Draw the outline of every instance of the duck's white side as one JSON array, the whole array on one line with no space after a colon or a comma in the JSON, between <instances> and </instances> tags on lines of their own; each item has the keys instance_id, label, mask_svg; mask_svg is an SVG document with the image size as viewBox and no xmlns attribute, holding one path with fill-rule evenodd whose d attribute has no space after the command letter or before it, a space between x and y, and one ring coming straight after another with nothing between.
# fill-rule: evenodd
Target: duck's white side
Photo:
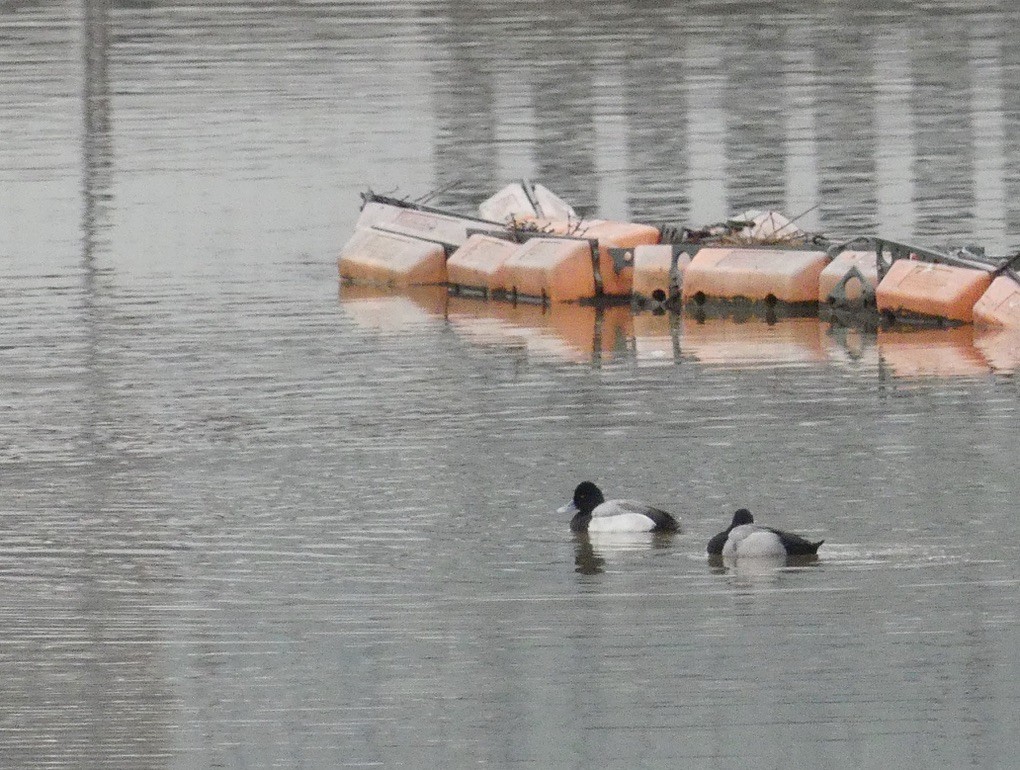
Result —
<instances>
[{"instance_id":1,"label":"duck's white side","mask_svg":"<svg viewBox=\"0 0 1020 770\"><path fill-rule=\"evenodd\" d=\"M783 557L787 556L787 550L780 537L777 533L769 529L753 524L746 524L732 528L721 552L724 557L758 557L762 558Z\"/></svg>"},{"instance_id":2,"label":"duck's white side","mask_svg":"<svg viewBox=\"0 0 1020 770\"><path fill-rule=\"evenodd\" d=\"M655 528L656 522L642 510L648 507L639 502L627 500L611 500L598 505L592 512L592 518L588 525L588 532L643 532L650 531Z\"/></svg>"}]
</instances>

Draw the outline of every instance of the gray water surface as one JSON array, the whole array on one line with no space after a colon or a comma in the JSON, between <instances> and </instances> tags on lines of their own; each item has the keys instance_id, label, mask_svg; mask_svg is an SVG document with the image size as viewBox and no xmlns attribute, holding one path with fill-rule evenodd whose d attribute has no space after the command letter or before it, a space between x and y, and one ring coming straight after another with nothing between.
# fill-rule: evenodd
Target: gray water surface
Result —
<instances>
[{"instance_id":1,"label":"gray water surface","mask_svg":"<svg viewBox=\"0 0 1020 770\"><path fill-rule=\"evenodd\" d=\"M582 209L602 216L702 224L754 206L779 208L832 235L872 231L937 247L977 242L999 255L1020 249L1019 12L1000 4L887 2L853 13L844 4L674 3L268 3L164 4L87 2L0 2L0 762L3 767L508 767L1008 767L1015 763L1020 732L1017 522L1020 345L1012 337L965 330L878 333L834 328L816 319L707 318L486 304L427 290L399 294L338 286L334 256L351 231L364 187L413 195L444 189L435 202L467 210L505 181L532 175ZM586 477L614 496L640 497L683 516L684 531L674 537L575 538L555 510ZM826 541L816 563L710 565L703 545L743 505L771 523Z\"/></svg>"}]
</instances>

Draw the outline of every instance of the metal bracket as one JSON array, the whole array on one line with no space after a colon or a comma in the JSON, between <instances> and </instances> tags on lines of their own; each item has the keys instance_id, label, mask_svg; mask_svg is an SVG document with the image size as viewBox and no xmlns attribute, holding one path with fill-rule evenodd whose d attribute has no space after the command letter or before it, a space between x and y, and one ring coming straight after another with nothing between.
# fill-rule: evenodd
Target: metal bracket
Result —
<instances>
[{"instance_id":1,"label":"metal bracket","mask_svg":"<svg viewBox=\"0 0 1020 770\"><path fill-rule=\"evenodd\" d=\"M608 247L607 251L612 260L615 273L619 275L622 271L628 267L633 267L634 261L634 251L633 247L629 248L617 247Z\"/></svg>"},{"instance_id":2,"label":"metal bracket","mask_svg":"<svg viewBox=\"0 0 1020 770\"><path fill-rule=\"evenodd\" d=\"M992 272L996 266L972 251L960 251L954 254L945 253L922 247L873 236L859 236L847 241L833 245L826 251L831 260L842 252L852 248L874 248L876 256L876 263L879 281L883 279L891 264L900 259L909 259Z\"/></svg>"},{"instance_id":3,"label":"metal bracket","mask_svg":"<svg viewBox=\"0 0 1020 770\"><path fill-rule=\"evenodd\" d=\"M600 253L598 241L594 239L588 239L590 248L594 281L595 299L600 300L604 295L604 285L601 273L600 264Z\"/></svg>"},{"instance_id":4,"label":"metal bracket","mask_svg":"<svg viewBox=\"0 0 1020 770\"><path fill-rule=\"evenodd\" d=\"M1020 285L1020 275L1016 268L1020 262L1020 252L1012 257L1006 259L993 271L993 275L1006 275Z\"/></svg>"},{"instance_id":5,"label":"metal bracket","mask_svg":"<svg viewBox=\"0 0 1020 770\"><path fill-rule=\"evenodd\" d=\"M861 287L861 304L866 307L875 306L876 302L875 290L857 267L853 266L832 289L827 298L829 302L839 307L850 307L852 304L846 293L846 287L851 280L857 279Z\"/></svg>"}]
</instances>

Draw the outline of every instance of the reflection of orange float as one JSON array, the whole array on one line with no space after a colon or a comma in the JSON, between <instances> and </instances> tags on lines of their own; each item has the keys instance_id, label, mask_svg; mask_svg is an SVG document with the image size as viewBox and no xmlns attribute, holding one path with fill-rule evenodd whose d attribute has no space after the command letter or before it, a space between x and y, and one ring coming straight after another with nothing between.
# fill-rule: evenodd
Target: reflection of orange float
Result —
<instances>
[{"instance_id":1,"label":"reflection of orange float","mask_svg":"<svg viewBox=\"0 0 1020 770\"><path fill-rule=\"evenodd\" d=\"M674 363L680 356L680 324L677 314L662 312L643 312L633 316L634 352L639 365Z\"/></svg>"},{"instance_id":2,"label":"reflection of orange float","mask_svg":"<svg viewBox=\"0 0 1020 770\"><path fill-rule=\"evenodd\" d=\"M979 350L993 370L999 372L1012 372L1020 370L1020 328L979 328L975 328L974 339L974 346Z\"/></svg>"},{"instance_id":3,"label":"reflection of orange float","mask_svg":"<svg viewBox=\"0 0 1020 770\"><path fill-rule=\"evenodd\" d=\"M899 259L892 264L875 291L878 310L897 316L916 316L965 323L973 321L973 309L976 303L989 287L992 280L990 273L982 270L904 259Z\"/></svg>"},{"instance_id":4,"label":"reflection of orange float","mask_svg":"<svg viewBox=\"0 0 1020 770\"><path fill-rule=\"evenodd\" d=\"M1003 275L994 279L988 289L981 297L973 307L973 314L974 322L981 325L1011 327L1015 329L1020 329L1020 284L1010 276Z\"/></svg>"},{"instance_id":5,"label":"reflection of orange float","mask_svg":"<svg viewBox=\"0 0 1020 770\"><path fill-rule=\"evenodd\" d=\"M576 304L560 304L544 306L524 303L514 304L506 302L480 302L476 299L452 296L449 300L447 317L452 328L477 343L526 350L531 354L576 362L584 362L611 355L624 348L632 333L633 325L629 308L621 306L601 308Z\"/></svg>"},{"instance_id":6,"label":"reflection of orange float","mask_svg":"<svg viewBox=\"0 0 1020 770\"><path fill-rule=\"evenodd\" d=\"M989 367L984 356L974 347L973 326L960 326L946 329L879 329L877 339L881 360L896 375L903 377L946 376L980 376L988 373Z\"/></svg>"},{"instance_id":7,"label":"reflection of orange float","mask_svg":"<svg viewBox=\"0 0 1020 770\"><path fill-rule=\"evenodd\" d=\"M356 230L341 251L338 260L338 268L341 277L348 280L367 283L388 284L401 287L418 284L441 284L446 282L446 256L444 246L411 237L366 228Z\"/></svg>"},{"instance_id":8,"label":"reflection of orange float","mask_svg":"<svg viewBox=\"0 0 1020 770\"><path fill-rule=\"evenodd\" d=\"M823 335L823 344L830 362L848 368L876 371L880 360L874 332L867 332L858 327L836 325L826 329Z\"/></svg>"},{"instance_id":9,"label":"reflection of orange float","mask_svg":"<svg viewBox=\"0 0 1020 770\"><path fill-rule=\"evenodd\" d=\"M400 292L394 292L380 286L345 284L340 287L339 295L343 309L359 326L369 329L387 331L424 326L442 319L445 315L447 302L447 291L445 287L433 286L404 287Z\"/></svg>"},{"instance_id":10,"label":"reflection of orange float","mask_svg":"<svg viewBox=\"0 0 1020 770\"><path fill-rule=\"evenodd\" d=\"M702 320L685 315L682 321L681 349L685 355L692 356L704 363L726 365L738 368L766 365L812 363L827 360L823 344L824 328L815 318L791 318L772 323L763 318L755 317L739 321L729 318L706 318Z\"/></svg>"},{"instance_id":11,"label":"reflection of orange float","mask_svg":"<svg viewBox=\"0 0 1020 770\"><path fill-rule=\"evenodd\" d=\"M682 296L685 300L721 299L725 300L744 299L753 302L781 302L791 304L818 303L819 277L828 260L825 252L775 249L743 248L701 248L694 257L684 273Z\"/></svg>"}]
</instances>

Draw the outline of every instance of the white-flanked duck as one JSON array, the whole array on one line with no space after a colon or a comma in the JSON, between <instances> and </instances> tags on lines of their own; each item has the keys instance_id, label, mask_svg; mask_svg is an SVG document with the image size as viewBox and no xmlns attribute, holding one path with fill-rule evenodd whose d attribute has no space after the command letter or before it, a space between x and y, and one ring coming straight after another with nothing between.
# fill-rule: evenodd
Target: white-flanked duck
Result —
<instances>
[{"instance_id":1,"label":"white-flanked duck","mask_svg":"<svg viewBox=\"0 0 1020 770\"><path fill-rule=\"evenodd\" d=\"M638 501L617 499L607 501L599 487L589 480L579 484L576 488L571 502L558 509L558 513L575 513L570 523L570 529L574 532L646 532L650 531L673 532L679 530L679 522L670 513Z\"/></svg>"},{"instance_id":2,"label":"white-flanked duck","mask_svg":"<svg viewBox=\"0 0 1020 770\"><path fill-rule=\"evenodd\" d=\"M824 540L810 541L799 535L774 528L756 524L751 513L743 508L736 511L728 529L716 535L709 541L707 549L709 555L721 555L725 557L756 557L809 556L816 555Z\"/></svg>"}]
</instances>

